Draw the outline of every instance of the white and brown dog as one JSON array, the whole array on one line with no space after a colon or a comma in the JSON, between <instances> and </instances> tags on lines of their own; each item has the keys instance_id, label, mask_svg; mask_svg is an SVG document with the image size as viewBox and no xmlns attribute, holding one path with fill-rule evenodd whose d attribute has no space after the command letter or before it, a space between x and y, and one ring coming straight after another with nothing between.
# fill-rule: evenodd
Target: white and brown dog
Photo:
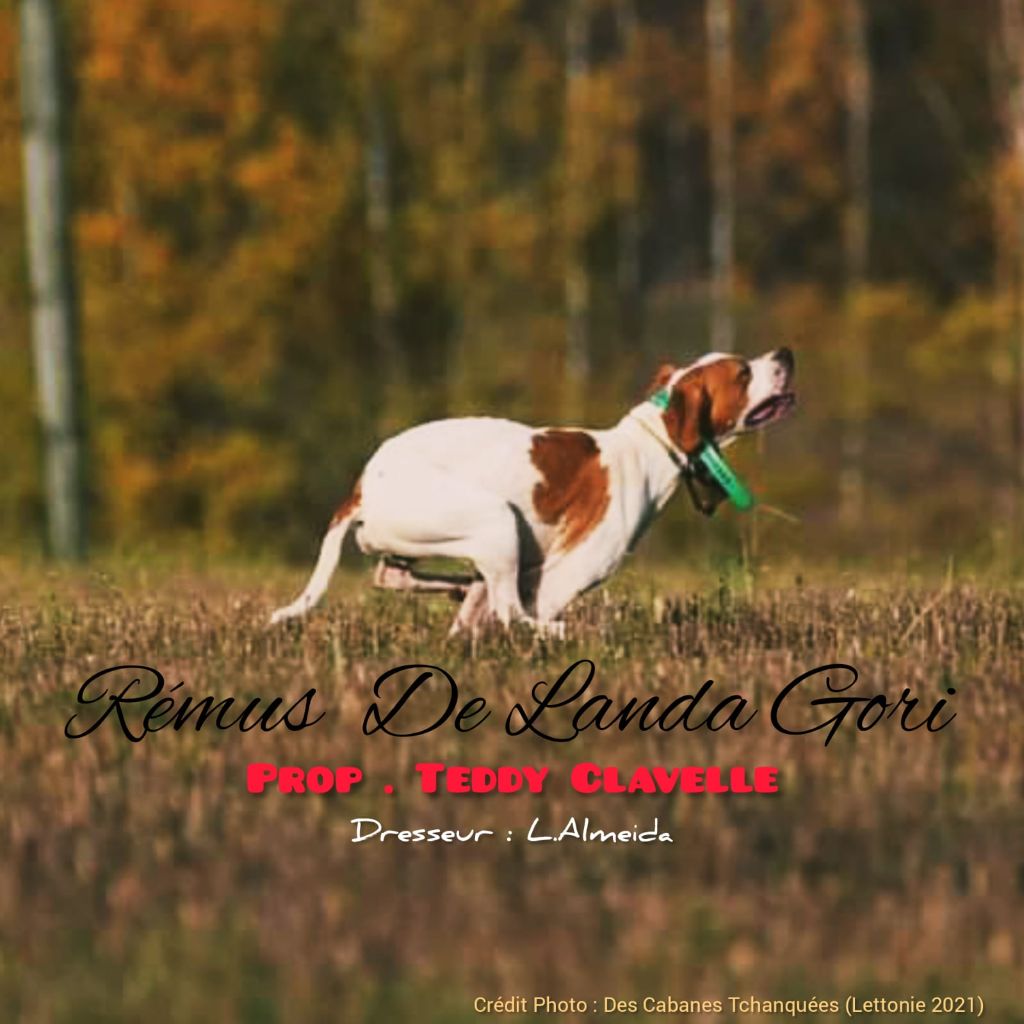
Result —
<instances>
[{"instance_id":1,"label":"white and brown dog","mask_svg":"<svg viewBox=\"0 0 1024 1024\"><path fill-rule=\"evenodd\" d=\"M357 541L363 552L381 555L374 582L388 588L450 592L463 601L450 632L473 629L490 616L506 625L518 618L560 633L559 615L576 596L605 579L616 569L684 480L698 509L710 515L725 495L693 458L706 441L727 444L737 436L783 418L793 406L794 355L785 347L752 360L714 353L687 367L663 366L653 380L647 400L631 409L615 427L603 430L536 428L494 417L436 420L410 429L383 443L370 459L354 489L330 521L313 574L297 600L273 613L272 623L306 613L322 597L338 561L346 532L357 526ZM458 580L416 572L415 560L440 556L471 561L480 576Z\"/></svg>"}]
</instances>

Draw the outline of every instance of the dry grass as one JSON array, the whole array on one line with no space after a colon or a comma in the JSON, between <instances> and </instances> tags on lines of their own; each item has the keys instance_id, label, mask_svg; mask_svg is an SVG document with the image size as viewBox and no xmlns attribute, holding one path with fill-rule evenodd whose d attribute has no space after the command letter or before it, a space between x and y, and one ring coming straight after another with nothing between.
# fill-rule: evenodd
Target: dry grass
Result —
<instances>
[{"instance_id":1,"label":"dry grass","mask_svg":"<svg viewBox=\"0 0 1024 1024\"><path fill-rule=\"evenodd\" d=\"M474 995L768 997L981 993L993 1021L1024 1021L1024 757L1024 592L1009 586L799 585L790 578L752 587L666 579L656 589L636 576L581 603L566 646L543 647L524 634L486 637L474 651L442 640L450 606L338 587L322 612L295 629L265 630L265 615L298 584L298 574L135 570L49 576L8 567L0 593L4 680L0 688L0 1020L27 1022L469 1022ZM506 738L498 719L532 685L584 654L598 663L600 688L610 694L689 693L708 676L765 704L796 673L824 662L847 659L861 668L864 692L913 690L934 699L955 684L958 721L938 735L906 734L887 726L857 737L846 730L825 750L819 737L778 736L763 720L742 733L587 734L571 745ZM150 663L195 694L277 695L317 687L327 719L301 734L158 734L134 746L108 727L77 743L61 736L79 683L95 669L118 662ZM348 843L350 818L360 812L399 822L518 828L533 818L588 814L609 828L658 817L676 833L673 847L496 844L477 847ZM362 738L359 725L376 675L401 661L437 662L496 710L490 723L463 738L446 729L421 739ZM777 797L578 797L566 791L564 766L587 758L611 764L778 763L785 791ZM413 794L411 765L425 759L488 764L549 763L555 776L544 798L430 798ZM252 760L364 765L373 791L347 797L251 797L244 792L244 765ZM394 798L379 793L385 780L399 786Z\"/></svg>"}]
</instances>

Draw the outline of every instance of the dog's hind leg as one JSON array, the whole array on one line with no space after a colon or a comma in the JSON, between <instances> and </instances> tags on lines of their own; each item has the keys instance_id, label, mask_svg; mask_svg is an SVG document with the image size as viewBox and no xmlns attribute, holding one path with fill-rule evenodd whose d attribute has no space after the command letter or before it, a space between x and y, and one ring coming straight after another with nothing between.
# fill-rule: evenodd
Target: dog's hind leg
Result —
<instances>
[{"instance_id":1,"label":"dog's hind leg","mask_svg":"<svg viewBox=\"0 0 1024 1024\"><path fill-rule=\"evenodd\" d=\"M519 589L519 567L520 549L517 523L511 507L503 501L496 500L489 511L489 515L483 517L467 540L466 553L474 562L483 579L490 611L506 628L515 618L530 621L522 605Z\"/></svg>"},{"instance_id":2,"label":"dog's hind leg","mask_svg":"<svg viewBox=\"0 0 1024 1024\"><path fill-rule=\"evenodd\" d=\"M386 552L400 559L453 558L472 561L484 582L490 611L504 626L519 618L527 618L519 594L520 539L516 516L506 499L468 480L425 463L382 471L371 466L367 470L362 537L369 549Z\"/></svg>"},{"instance_id":3,"label":"dog's hind leg","mask_svg":"<svg viewBox=\"0 0 1024 1024\"><path fill-rule=\"evenodd\" d=\"M477 580L470 586L449 631L450 638L466 631L474 632L487 616L489 609L487 597L487 585L481 580Z\"/></svg>"},{"instance_id":4,"label":"dog's hind leg","mask_svg":"<svg viewBox=\"0 0 1024 1024\"><path fill-rule=\"evenodd\" d=\"M610 570L606 567L598 568L598 563L585 550L577 549L543 569L536 593L536 616L539 623L550 633L557 636L564 628L559 617L568 605L577 597L605 578Z\"/></svg>"}]
</instances>

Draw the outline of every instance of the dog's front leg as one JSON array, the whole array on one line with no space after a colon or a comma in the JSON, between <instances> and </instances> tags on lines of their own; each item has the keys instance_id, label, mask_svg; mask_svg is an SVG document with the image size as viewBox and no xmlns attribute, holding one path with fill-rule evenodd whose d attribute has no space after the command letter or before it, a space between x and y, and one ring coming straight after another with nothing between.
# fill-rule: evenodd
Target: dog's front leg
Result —
<instances>
[{"instance_id":1,"label":"dog's front leg","mask_svg":"<svg viewBox=\"0 0 1024 1024\"><path fill-rule=\"evenodd\" d=\"M460 600L465 596L473 581L469 579L454 579L417 572L414 568L399 564L390 563L385 559L381 559L374 570L373 585L378 588L427 593L447 593Z\"/></svg>"}]
</instances>

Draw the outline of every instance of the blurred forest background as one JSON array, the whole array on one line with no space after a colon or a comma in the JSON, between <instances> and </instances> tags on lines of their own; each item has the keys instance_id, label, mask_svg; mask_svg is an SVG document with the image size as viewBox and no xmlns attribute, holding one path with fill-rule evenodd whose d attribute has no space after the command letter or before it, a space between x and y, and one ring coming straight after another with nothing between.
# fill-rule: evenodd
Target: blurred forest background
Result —
<instances>
[{"instance_id":1,"label":"blurred forest background","mask_svg":"<svg viewBox=\"0 0 1024 1024\"><path fill-rule=\"evenodd\" d=\"M786 343L798 352L797 416L762 441L745 441L737 460L763 498L801 517L799 525L724 511L708 526L681 499L648 550L660 555L712 537L723 552L756 542L761 553L963 560L1019 567L1024 540L1024 8L1021 0L193 0L65 0L61 13L92 547L102 550L160 549L309 558L321 527L377 440L409 423L446 414L491 413L542 423L611 424L637 399L659 359L688 360L710 347L752 352ZM45 544L41 446L33 379L19 81L18 3L6 0L0 14L0 548L40 551Z\"/></svg>"}]
</instances>

